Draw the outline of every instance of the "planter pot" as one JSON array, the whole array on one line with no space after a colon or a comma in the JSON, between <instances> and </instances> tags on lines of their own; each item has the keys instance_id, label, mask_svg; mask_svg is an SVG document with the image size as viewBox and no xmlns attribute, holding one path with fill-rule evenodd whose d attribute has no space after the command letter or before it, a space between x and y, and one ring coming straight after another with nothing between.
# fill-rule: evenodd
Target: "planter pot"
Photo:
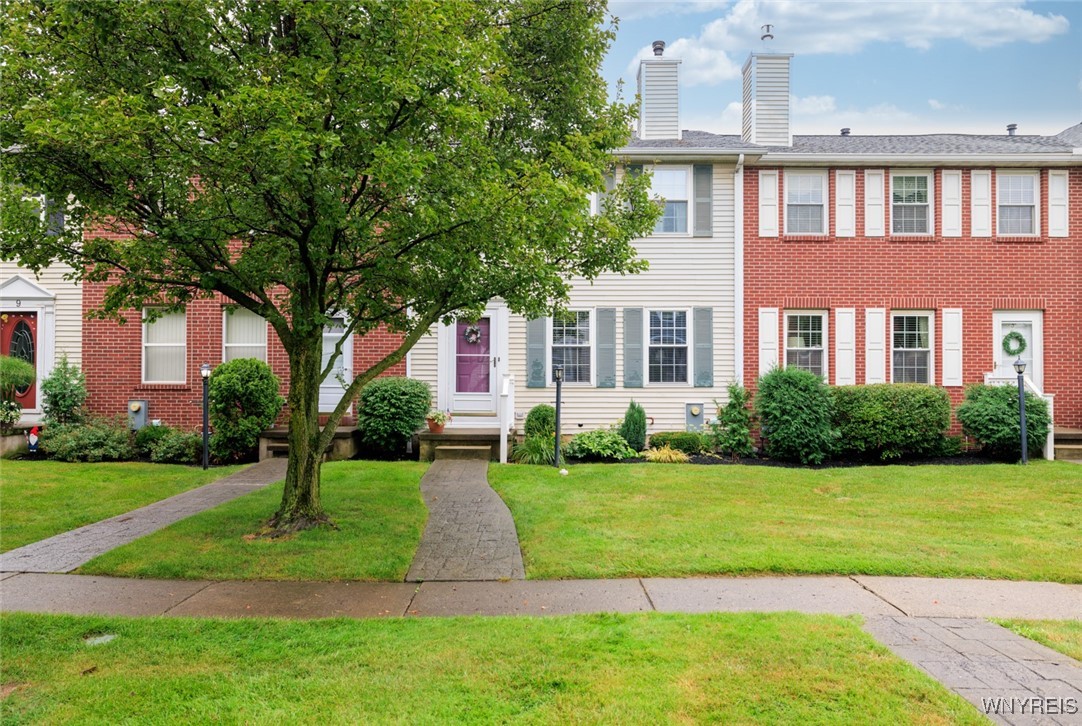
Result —
<instances>
[{"instance_id":1,"label":"planter pot","mask_svg":"<svg viewBox=\"0 0 1082 726\"><path fill-rule=\"evenodd\" d=\"M443 432L446 424L437 423L429 418L428 420L426 420L430 433L439 434Z\"/></svg>"}]
</instances>

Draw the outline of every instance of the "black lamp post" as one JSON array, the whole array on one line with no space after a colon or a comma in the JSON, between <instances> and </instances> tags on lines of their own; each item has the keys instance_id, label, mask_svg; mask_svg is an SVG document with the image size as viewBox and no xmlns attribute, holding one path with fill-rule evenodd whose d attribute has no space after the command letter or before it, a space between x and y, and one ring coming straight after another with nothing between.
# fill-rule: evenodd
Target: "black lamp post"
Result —
<instances>
[{"instance_id":1,"label":"black lamp post","mask_svg":"<svg viewBox=\"0 0 1082 726\"><path fill-rule=\"evenodd\" d=\"M211 364L205 363L200 366L200 373L202 380L202 390L203 394L202 411L203 416L202 433L202 467L204 470L208 469L209 463L209 378L211 374Z\"/></svg>"},{"instance_id":2,"label":"black lamp post","mask_svg":"<svg viewBox=\"0 0 1082 726\"><path fill-rule=\"evenodd\" d=\"M564 369L563 365L555 365L553 371L554 378L556 385L555 424L554 459L554 466L559 467L560 463L561 414L561 398L562 384L564 376Z\"/></svg>"},{"instance_id":3,"label":"black lamp post","mask_svg":"<svg viewBox=\"0 0 1082 726\"><path fill-rule=\"evenodd\" d=\"M1026 364L1019 356L1013 364L1014 369L1017 373L1021 437L1021 462L1025 465L1028 461L1028 449L1026 419L1025 404L1024 375Z\"/></svg>"}]
</instances>

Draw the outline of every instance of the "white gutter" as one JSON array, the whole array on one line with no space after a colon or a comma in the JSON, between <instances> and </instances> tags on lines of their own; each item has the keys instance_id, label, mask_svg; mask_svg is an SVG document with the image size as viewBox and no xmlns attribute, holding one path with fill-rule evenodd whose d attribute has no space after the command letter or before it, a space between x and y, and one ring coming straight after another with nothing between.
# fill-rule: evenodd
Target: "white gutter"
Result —
<instances>
[{"instance_id":1,"label":"white gutter","mask_svg":"<svg viewBox=\"0 0 1082 726\"><path fill-rule=\"evenodd\" d=\"M1064 165L1079 165L1082 161L1078 155L1062 153L1048 154L899 154L865 154L801 153L778 152L761 155L759 162L765 164L792 165L815 165L908 166L951 166L960 165L965 167L990 165L1001 166Z\"/></svg>"},{"instance_id":2,"label":"white gutter","mask_svg":"<svg viewBox=\"0 0 1082 726\"><path fill-rule=\"evenodd\" d=\"M744 206L743 178L744 174L744 155L742 152L738 158L734 174L734 304L734 372L738 385L744 386Z\"/></svg>"}]
</instances>

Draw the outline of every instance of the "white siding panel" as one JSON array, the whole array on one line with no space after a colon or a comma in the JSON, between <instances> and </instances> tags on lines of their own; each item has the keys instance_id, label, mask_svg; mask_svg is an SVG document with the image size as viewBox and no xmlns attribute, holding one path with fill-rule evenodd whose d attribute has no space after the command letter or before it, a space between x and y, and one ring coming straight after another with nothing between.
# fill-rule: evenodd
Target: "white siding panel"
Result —
<instances>
[{"instance_id":1,"label":"white siding panel","mask_svg":"<svg viewBox=\"0 0 1082 726\"><path fill-rule=\"evenodd\" d=\"M971 237L990 237L992 228L991 172L986 170L973 170L971 174L971 192L970 196L971 212Z\"/></svg>"},{"instance_id":2,"label":"white siding panel","mask_svg":"<svg viewBox=\"0 0 1082 726\"><path fill-rule=\"evenodd\" d=\"M834 334L835 344L835 385L856 385L855 358L855 318L856 312L854 308L840 308L835 310Z\"/></svg>"},{"instance_id":3,"label":"white siding panel","mask_svg":"<svg viewBox=\"0 0 1082 726\"><path fill-rule=\"evenodd\" d=\"M645 62L642 67L641 90L644 100L642 112L643 139L680 139L678 83L678 63L674 61L664 62Z\"/></svg>"},{"instance_id":4,"label":"white siding panel","mask_svg":"<svg viewBox=\"0 0 1082 726\"><path fill-rule=\"evenodd\" d=\"M759 362L758 369L761 376L779 365L779 308L759 308L758 315L759 341Z\"/></svg>"},{"instance_id":5,"label":"white siding panel","mask_svg":"<svg viewBox=\"0 0 1082 726\"><path fill-rule=\"evenodd\" d=\"M778 237L779 206L778 172L774 170L759 170L759 237Z\"/></svg>"},{"instance_id":6,"label":"white siding panel","mask_svg":"<svg viewBox=\"0 0 1082 726\"><path fill-rule=\"evenodd\" d=\"M872 237L880 237L885 235L885 213L884 209L885 201L884 170L864 170L865 187L864 194L865 216L865 236Z\"/></svg>"},{"instance_id":7,"label":"white siding panel","mask_svg":"<svg viewBox=\"0 0 1082 726\"><path fill-rule=\"evenodd\" d=\"M1048 186L1048 233L1050 237L1069 237L1069 220L1068 171L1060 170L1049 171Z\"/></svg>"},{"instance_id":8,"label":"white siding panel","mask_svg":"<svg viewBox=\"0 0 1082 726\"><path fill-rule=\"evenodd\" d=\"M955 170L943 170L942 175L941 207L942 225L942 237L960 237L962 233L962 196L961 171Z\"/></svg>"},{"instance_id":9,"label":"white siding panel","mask_svg":"<svg viewBox=\"0 0 1082 726\"><path fill-rule=\"evenodd\" d=\"M886 383L886 310L881 308L868 308L865 312L865 365L866 369L865 384Z\"/></svg>"},{"instance_id":10,"label":"white siding panel","mask_svg":"<svg viewBox=\"0 0 1082 726\"><path fill-rule=\"evenodd\" d=\"M835 232L837 237L853 237L856 233L856 205L855 171L838 170L836 174L836 189Z\"/></svg>"},{"instance_id":11,"label":"white siding panel","mask_svg":"<svg viewBox=\"0 0 1082 726\"><path fill-rule=\"evenodd\" d=\"M945 308L942 312L942 386L963 386L962 346L963 342L963 334L962 309L949 309Z\"/></svg>"}]
</instances>

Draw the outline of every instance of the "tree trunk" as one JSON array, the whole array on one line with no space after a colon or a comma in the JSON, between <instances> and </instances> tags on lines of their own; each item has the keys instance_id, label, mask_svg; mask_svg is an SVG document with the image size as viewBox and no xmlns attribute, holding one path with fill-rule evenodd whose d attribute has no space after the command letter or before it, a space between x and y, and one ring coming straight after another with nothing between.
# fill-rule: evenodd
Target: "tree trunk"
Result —
<instances>
[{"instance_id":1,"label":"tree trunk","mask_svg":"<svg viewBox=\"0 0 1082 726\"><path fill-rule=\"evenodd\" d=\"M319 441L321 432L318 419L320 378L322 363L322 332L317 328L314 334L298 340L287 351L290 362L290 387L287 401L290 410L289 423L289 457L282 501L279 509L269 522L270 536L278 536L323 525L333 526L321 503L320 478L323 451Z\"/></svg>"}]
</instances>

